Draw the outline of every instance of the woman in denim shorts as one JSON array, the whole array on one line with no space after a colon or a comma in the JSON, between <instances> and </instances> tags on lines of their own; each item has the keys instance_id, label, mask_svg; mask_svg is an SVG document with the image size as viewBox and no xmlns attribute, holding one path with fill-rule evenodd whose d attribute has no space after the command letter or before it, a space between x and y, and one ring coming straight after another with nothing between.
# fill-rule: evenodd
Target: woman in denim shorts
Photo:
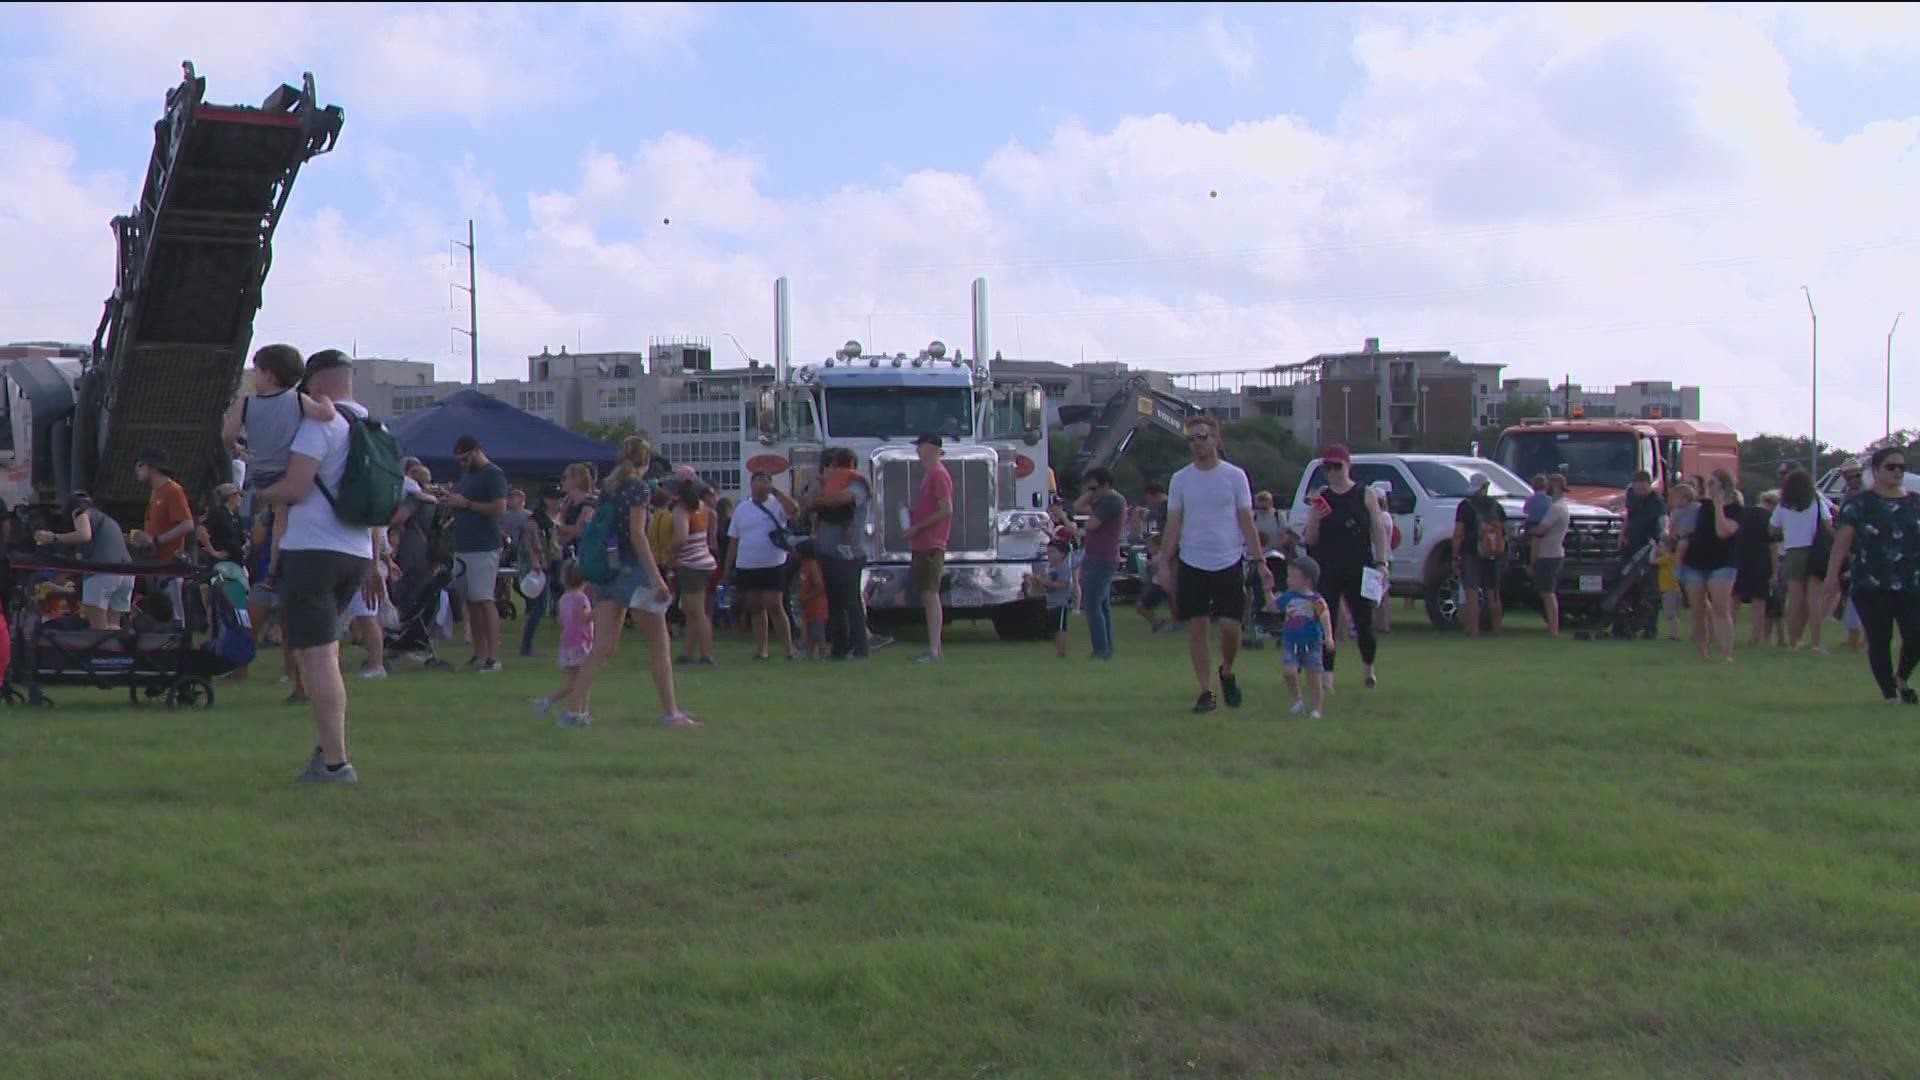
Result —
<instances>
[{"instance_id":1,"label":"woman in denim shorts","mask_svg":"<svg viewBox=\"0 0 1920 1080\"><path fill-rule=\"evenodd\" d=\"M1741 498L1728 470L1718 470L1706 481L1706 491L1691 533L1683 539L1679 577L1692 611L1694 641L1702 662L1710 659L1711 646L1718 644L1723 661L1732 663L1733 614L1735 609L1733 591L1738 565L1736 541L1741 515Z\"/></svg>"}]
</instances>

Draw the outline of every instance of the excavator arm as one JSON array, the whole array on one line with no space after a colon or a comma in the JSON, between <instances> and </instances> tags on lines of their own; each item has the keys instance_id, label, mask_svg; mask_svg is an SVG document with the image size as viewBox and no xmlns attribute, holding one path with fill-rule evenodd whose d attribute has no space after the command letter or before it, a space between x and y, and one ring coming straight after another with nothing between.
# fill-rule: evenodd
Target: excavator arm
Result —
<instances>
[{"instance_id":1,"label":"excavator arm","mask_svg":"<svg viewBox=\"0 0 1920 1080\"><path fill-rule=\"evenodd\" d=\"M333 149L345 118L340 107L319 105L311 73L298 88L282 84L257 107L213 105L205 100L205 80L186 62L183 82L168 93L139 201L130 213L113 219L118 277L94 338L92 353L79 374L65 447L55 447L67 466L36 482L55 499L85 489L103 509L124 522L140 518L149 495L134 478L134 458L144 447L162 449L196 506L213 486L231 479L231 462L221 443L221 421L239 386L272 257L271 240L302 164Z\"/></svg>"},{"instance_id":2,"label":"excavator arm","mask_svg":"<svg viewBox=\"0 0 1920 1080\"><path fill-rule=\"evenodd\" d=\"M1205 414L1202 408L1178 396L1152 387L1144 376L1134 376L1102 406L1061 407L1062 425L1091 421L1090 429L1077 454L1060 477L1060 491L1065 494L1077 491L1086 472L1095 467L1112 467L1123 457L1141 428L1150 424L1180 435L1188 419Z\"/></svg>"}]
</instances>

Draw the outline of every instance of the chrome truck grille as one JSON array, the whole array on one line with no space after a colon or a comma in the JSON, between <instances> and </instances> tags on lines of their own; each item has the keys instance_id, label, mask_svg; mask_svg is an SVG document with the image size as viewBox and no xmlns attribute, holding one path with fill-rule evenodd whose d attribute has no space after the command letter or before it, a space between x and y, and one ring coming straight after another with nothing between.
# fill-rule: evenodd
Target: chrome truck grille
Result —
<instances>
[{"instance_id":1,"label":"chrome truck grille","mask_svg":"<svg viewBox=\"0 0 1920 1080\"><path fill-rule=\"evenodd\" d=\"M1619 557L1622 534L1624 530L1624 519L1616 516L1604 519L1574 519L1568 532L1565 543L1567 558L1571 560L1606 561Z\"/></svg>"},{"instance_id":2,"label":"chrome truck grille","mask_svg":"<svg viewBox=\"0 0 1920 1080\"><path fill-rule=\"evenodd\" d=\"M947 449L944 462L954 481L953 520L948 551L949 559L994 559L997 539L998 456L989 446L955 445ZM903 560L910 557L911 550L902 518L923 481L925 471L912 447L886 447L873 452L874 499L877 510L872 522L877 534L877 557L882 560Z\"/></svg>"}]
</instances>

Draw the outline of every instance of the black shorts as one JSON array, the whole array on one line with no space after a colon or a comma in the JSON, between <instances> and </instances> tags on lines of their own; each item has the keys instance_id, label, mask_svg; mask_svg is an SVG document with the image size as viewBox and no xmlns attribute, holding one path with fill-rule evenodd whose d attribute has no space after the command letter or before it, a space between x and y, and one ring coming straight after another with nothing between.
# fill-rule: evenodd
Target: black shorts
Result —
<instances>
[{"instance_id":1,"label":"black shorts","mask_svg":"<svg viewBox=\"0 0 1920 1080\"><path fill-rule=\"evenodd\" d=\"M764 568L734 568L733 583L738 590L745 592L783 592L785 588L786 567L784 565Z\"/></svg>"},{"instance_id":2,"label":"black shorts","mask_svg":"<svg viewBox=\"0 0 1920 1080\"><path fill-rule=\"evenodd\" d=\"M296 651L334 644L338 639L339 625L354 596L363 586L369 566L369 559L324 550L288 550L282 554L279 580L282 602L282 619L288 646Z\"/></svg>"},{"instance_id":3,"label":"black shorts","mask_svg":"<svg viewBox=\"0 0 1920 1080\"><path fill-rule=\"evenodd\" d=\"M1535 592L1541 596L1557 594L1561 569L1564 563L1564 558L1540 558L1535 560L1532 569L1532 575Z\"/></svg>"},{"instance_id":4,"label":"black shorts","mask_svg":"<svg viewBox=\"0 0 1920 1080\"><path fill-rule=\"evenodd\" d=\"M1068 604L1048 609L1048 623L1053 634L1066 634L1069 628L1071 608Z\"/></svg>"},{"instance_id":5,"label":"black shorts","mask_svg":"<svg viewBox=\"0 0 1920 1080\"><path fill-rule=\"evenodd\" d=\"M1473 556L1462 559L1460 579L1462 587L1469 590L1485 590L1497 593L1500 588L1500 560Z\"/></svg>"},{"instance_id":6,"label":"black shorts","mask_svg":"<svg viewBox=\"0 0 1920 1080\"><path fill-rule=\"evenodd\" d=\"M1179 562L1176 585L1176 607L1183 620L1210 618L1238 622L1243 617L1246 603L1246 581L1244 572L1239 564L1217 571L1204 571Z\"/></svg>"}]
</instances>

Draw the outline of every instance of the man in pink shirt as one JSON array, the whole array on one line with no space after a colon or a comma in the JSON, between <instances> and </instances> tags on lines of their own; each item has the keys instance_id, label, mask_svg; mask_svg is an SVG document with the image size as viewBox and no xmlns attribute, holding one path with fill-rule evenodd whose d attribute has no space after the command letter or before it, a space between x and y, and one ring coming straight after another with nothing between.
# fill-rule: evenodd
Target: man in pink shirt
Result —
<instances>
[{"instance_id":1,"label":"man in pink shirt","mask_svg":"<svg viewBox=\"0 0 1920 1080\"><path fill-rule=\"evenodd\" d=\"M951 531L953 480L942 462L942 440L938 434L923 434L916 441L916 449L925 471L924 479L911 505L907 533L912 553L910 577L912 585L921 595L927 623L929 649L915 660L922 663L938 662L942 654L943 613L940 597L945 558Z\"/></svg>"}]
</instances>

